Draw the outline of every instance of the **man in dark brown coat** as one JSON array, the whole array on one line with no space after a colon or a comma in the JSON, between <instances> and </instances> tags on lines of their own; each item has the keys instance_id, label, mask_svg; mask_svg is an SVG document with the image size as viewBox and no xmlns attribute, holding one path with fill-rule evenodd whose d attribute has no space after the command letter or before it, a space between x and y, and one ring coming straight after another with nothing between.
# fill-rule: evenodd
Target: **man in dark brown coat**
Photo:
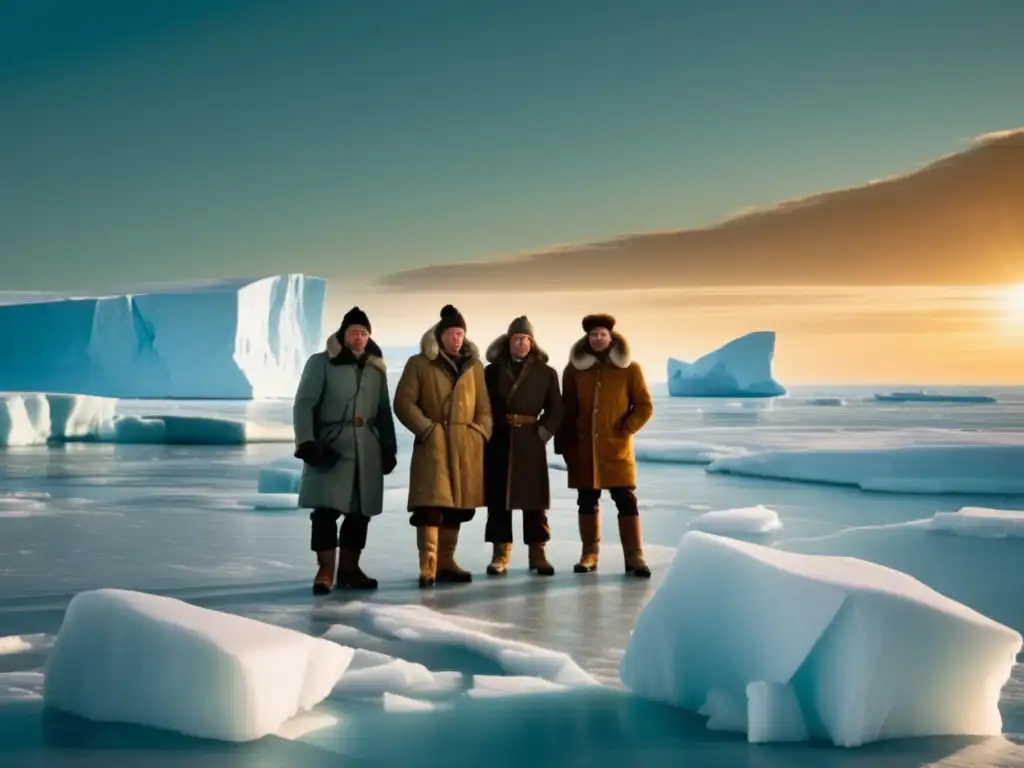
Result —
<instances>
[{"instance_id":1,"label":"man in dark brown coat","mask_svg":"<svg viewBox=\"0 0 1024 768\"><path fill-rule=\"evenodd\" d=\"M626 574L649 579L652 574L643 556L641 527L636 494L636 467L633 437L653 416L652 400L641 369L631 358L628 340L614 331L615 319L609 315L586 315L582 323L585 334L572 348L569 362L564 371L562 387L564 418L555 442L555 451L563 456L567 466L569 487L578 491L579 528L582 544L581 560L573 568L578 574L597 570L601 535L599 500L603 490L608 490L617 509L619 534L624 556Z\"/></svg>"},{"instance_id":2,"label":"man in dark brown coat","mask_svg":"<svg viewBox=\"0 0 1024 768\"><path fill-rule=\"evenodd\" d=\"M493 559L487 570L488 575L504 575L510 562L513 537L512 511L523 511L523 538L528 547L530 571L549 577L555 573L545 554L545 545L551 538L546 512L550 507L550 490L547 453L547 444L560 427L562 405L557 372L548 363L548 355L535 344L533 327L527 317L521 316L512 321L506 333L492 343L486 353L488 364L485 375L494 421L493 433L485 452L485 481L488 512L485 539L493 545Z\"/></svg>"}]
</instances>

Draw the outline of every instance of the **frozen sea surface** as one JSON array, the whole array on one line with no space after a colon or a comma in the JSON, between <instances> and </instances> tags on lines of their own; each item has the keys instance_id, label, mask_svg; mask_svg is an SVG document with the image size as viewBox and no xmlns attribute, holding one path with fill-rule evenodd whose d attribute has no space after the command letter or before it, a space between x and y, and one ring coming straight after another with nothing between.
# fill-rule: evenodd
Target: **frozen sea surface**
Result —
<instances>
[{"instance_id":1,"label":"frozen sea surface","mask_svg":"<svg viewBox=\"0 0 1024 768\"><path fill-rule=\"evenodd\" d=\"M750 746L741 737L707 731L702 717L626 695L618 682L618 665L637 615L654 590L691 519L709 511L764 506L776 512L784 526L751 539L793 551L855 556L897 568L1002 623L1024 632L1024 539L959 536L908 523L966 507L1023 509L1024 495L869 494L858 489L707 473L702 465L673 461L671 451L640 465L640 494L647 550L655 575L650 584L622 578L612 505L605 502L602 573L583 577L570 573L578 551L573 500L557 470L551 472L557 499L552 515L554 579L527 576L524 547L517 545L508 578L484 579L483 512L465 528L458 556L478 577L473 585L417 590L414 534L404 511L409 443L402 443L403 462L388 480L387 512L372 523L365 567L383 583L377 594L313 599L308 592L313 569L306 514L281 503L253 504L259 467L290 454L288 444L260 444L241 447L85 444L0 451L0 766L476 766L623 766L892 766L1024 766L1024 673L1019 665L1003 693L1004 739L915 739L842 750L815 745ZM350 671L326 702L276 735L244 746L208 742L139 727L101 725L41 711L41 673L67 603L76 592L102 586L158 592L358 646L367 665L392 658L427 667L435 683L416 686L414 676ZM874 391L820 388L775 401L656 400L656 417L643 437L683 455L695 444L723 452L964 444L1024 445L1024 391L986 390L998 404L874 403ZM603 687L542 691L506 667L486 642L469 643L441 635L415 643L392 637L352 598L378 606L424 606L500 641L514 640L566 653ZM287 425L290 403L120 402L118 412L224 416Z\"/></svg>"}]
</instances>

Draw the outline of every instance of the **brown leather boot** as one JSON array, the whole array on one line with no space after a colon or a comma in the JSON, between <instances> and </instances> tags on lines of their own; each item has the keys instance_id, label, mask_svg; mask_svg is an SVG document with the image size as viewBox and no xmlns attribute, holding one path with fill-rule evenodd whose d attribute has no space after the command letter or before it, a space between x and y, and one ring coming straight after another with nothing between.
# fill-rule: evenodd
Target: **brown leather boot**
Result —
<instances>
[{"instance_id":1,"label":"brown leather boot","mask_svg":"<svg viewBox=\"0 0 1024 768\"><path fill-rule=\"evenodd\" d=\"M492 576L506 575L511 558L512 545L508 543L494 543L492 559L486 570L487 575Z\"/></svg>"},{"instance_id":2,"label":"brown leather boot","mask_svg":"<svg viewBox=\"0 0 1024 768\"><path fill-rule=\"evenodd\" d=\"M313 595L325 595L330 593L333 587L334 582L336 555L335 549L320 551L316 553L318 569L314 578L313 589Z\"/></svg>"},{"instance_id":3,"label":"brown leather boot","mask_svg":"<svg viewBox=\"0 0 1024 768\"><path fill-rule=\"evenodd\" d=\"M419 585L421 589L433 587L436 580L438 557L438 526L419 526L416 528L417 534L417 545L419 556Z\"/></svg>"},{"instance_id":4,"label":"brown leather boot","mask_svg":"<svg viewBox=\"0 0 1024 768\"><path fill-rule=\"evenodd\" d=\"M645 561L642 549L642 539L640 517L636 515L618 517L618 523L620 539L624 555L625 569L626 574L642 578L651 578L651 572Z\"/></svg>"},{"instance_id":5,"label":"brown leather boot","mask_svg":"<svg viewBox=\"0 0 1024 768\"><path fill-rule=\"evenodd\" d=\"M360 550L341 548L338 554L338 566L336 584L336 588L344 588L362 590L373 590L378 588L378 580L368 577L361 569L359 563L361 554Z\"/></svg>"},{"instance_id":6,"label":"brown leather boot","mask_svg":"<svg viewBox=\"0 0 1024 768\"><path fill-rule=\"evenodd\" d=\"M579 574L597 571L599 556L599 544L601 536L601 521L599 513L591 512L581 512L578 516L579 531L582 544L582 554L579 562L574 565L574 572Z\"/></svg>"},{"instance_id":7,"label":"brown leather boot","mask_svg":"<svg viewBox=\"0 0 1024 768\"><path fill-rule=\"evenodd\" d=\"M556 573L546 556L545 547L545 543L534 543L528 545L529 559L529 569L540 576L552 576Z\"/></svg>"},{"instance_id":8,"label":"brown leather boot","mask_svg":"<svg viewBox=\"0 0 1024 768\"><path fill-rule=\"evenodd\" d=\"M441 527L439 531L437 566L437 581L445 583L468 583L472 581L472 574L459 566L454 558L460 532L459 528Z\"/></svg>"}]
</instances>

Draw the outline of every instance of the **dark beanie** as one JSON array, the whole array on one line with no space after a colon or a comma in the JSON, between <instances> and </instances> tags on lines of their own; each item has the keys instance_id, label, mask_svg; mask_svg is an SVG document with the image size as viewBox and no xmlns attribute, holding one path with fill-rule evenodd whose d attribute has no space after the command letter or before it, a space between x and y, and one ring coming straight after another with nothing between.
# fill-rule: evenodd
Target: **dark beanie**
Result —
<instances>
[{"instance_id":1,"label":"dark beanie","mask_svg":"<svg viewBox=\"0 0 1024 768\"><path fill-rule=\"evenodd\" d=\"M511 337L518 334L525 334L532 338L534 337L534 332L533 327L526 315L515 318L509 325L507 331L507 336Z\"/></svg>"},{"instance_id":2,"label":"dark beanie","mask_svg":"<svg viewBox=\"0 0 1024 768\"><path fill-rule=\"evenodd\" d=\"M357 306L352 308L344 315L338 334L339 337L343 337L348 327L355 325L364 326L370 334L372 331L370 321L366 313Z\"/></svg>"},{"instance_id":3,"label":"dark beanie","mask_svg":"<svg viewBox=\"0 0 1024 768\"><path fill-rule=\"evenodd\" d=\"M465 320L461 313L453 306L449 304L444 306L440 312L440 321L437 327L438 335L450 328L459 328L466 332L467 327Z\"/></svg>"},{"instance_id":4,"label":"dark beanie","mask_svg":"<svg viewBox=\"0 0 1024 768\"><path fill-rule=\"evenodd\" d=\"M613 316L606 314L591 314L584 317L582 323L583 330L588 334L596 328L604 328L611 332L613 331L616 322Z\"/></svg>"}]
</instances>

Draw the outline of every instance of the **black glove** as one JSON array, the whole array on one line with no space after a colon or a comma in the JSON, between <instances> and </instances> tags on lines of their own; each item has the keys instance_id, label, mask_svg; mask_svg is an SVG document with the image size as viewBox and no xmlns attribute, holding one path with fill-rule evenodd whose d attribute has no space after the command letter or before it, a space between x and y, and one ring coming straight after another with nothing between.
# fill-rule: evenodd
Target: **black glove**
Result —
<instances>
[{"instance_id":1,"label":"black glove","mask_svg":"<svg viewBox=\"0 0 1024 768\"><path fill-rule=\"evenodd\" d=\"M341 456L335 449L330 446L322 446L314 441L307 441L300 444L294 453L295 457L300 459L310 466L321 469L330 469L340 460Z\"/></svg>"},{"instance_id":2,"label":"black glove","mask_svg":"<svg viewBox=\"0 0 1024 768\"><path fill-rule=\"evenodd\" d=\"M396 453L389 451L385 451L382 456L382 471L384 475L389 475L393 472L397 465L397 458Z\"/></svg>"},{"instance_id":3,"label":"black glove","mask_svg":"<svg viewBox=\"0 0 1024 768\"><path fill-rule=\"evenodd\" d=\"M305 441L298 446L294 452L294 456L309 465L315 466L321 458L321 450L319 445L314 441Z\"/></svg>"}]
</instances>

